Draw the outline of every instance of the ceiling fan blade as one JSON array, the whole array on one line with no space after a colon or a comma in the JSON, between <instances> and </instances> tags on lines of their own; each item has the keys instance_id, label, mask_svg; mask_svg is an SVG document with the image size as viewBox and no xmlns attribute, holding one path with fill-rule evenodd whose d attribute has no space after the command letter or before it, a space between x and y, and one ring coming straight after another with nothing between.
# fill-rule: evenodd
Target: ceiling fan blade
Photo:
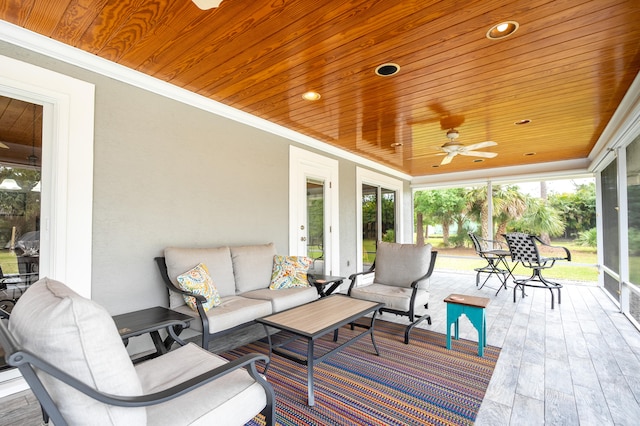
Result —
<instances>
[{"instance_id":1,"label":"ceiling fan blade","mask_svg":"<svg viewBox=\"0 0 640 426\"><path fill-rule=\"evenodd\" d=\"M451 163L451 162L453 158L456 154L447 154L449 155L445 156L440 164L441 165L445 165Z\"/></svg>"},{"instance_id":2,"label":"ceiling fan blade","mask_svg":"<svg viewBox=\"0 0 640 426\"><path fill-rule=\"evenodd\" d=\"M492 141L484 141L486 142L482 142L465 146L465 150L468 151L472 151L474 150L497 145L497 143Z\"/></svg>"},{"instance_id":3,"label":"ceiling fan blade","mask_svg":"<svg viewBox=\"0 0 640 426\"><path fill-rule=\"evenodd\" d=\"M459 153L462 155L469 156L473 156L487 158L493 158L497 156L499 154L491 152L474 151L470 151L466 150Z\"/></svg>"},{"instance_id":4,"label":"ceiling fan blade","mask_svg":"<svg viewBox=\"0 0 640 426\"><path fill-rule=\"evenodd\" d=\"M0 149L9 149L9 146L2 142L0 142Z\"/></svg>"}]
</instances>

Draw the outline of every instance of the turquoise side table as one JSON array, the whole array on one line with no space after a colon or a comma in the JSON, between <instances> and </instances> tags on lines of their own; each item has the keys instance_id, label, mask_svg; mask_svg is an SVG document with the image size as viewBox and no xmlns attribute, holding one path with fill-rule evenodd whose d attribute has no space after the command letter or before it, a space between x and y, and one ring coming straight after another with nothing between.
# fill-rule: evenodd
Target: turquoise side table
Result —
<instances>
[{"instance_id":1,"label":"turquoise side table","mask_svg":"<svg viewBox=\"0 0 640 426\"><path fill-rule=\"evenodd\" d=\"M456 294L452 294L443 300L447 303L447 338L446 345L447 349L451 350L451 326L454 325L454 337L457 341L459 337L459 319L461 315L465 314L474 327L478 332L478 354L481 358L484 353L484 348L486 345L486 318L485 309L491 300L487 298Z\"/></svg>"}]
</instances>

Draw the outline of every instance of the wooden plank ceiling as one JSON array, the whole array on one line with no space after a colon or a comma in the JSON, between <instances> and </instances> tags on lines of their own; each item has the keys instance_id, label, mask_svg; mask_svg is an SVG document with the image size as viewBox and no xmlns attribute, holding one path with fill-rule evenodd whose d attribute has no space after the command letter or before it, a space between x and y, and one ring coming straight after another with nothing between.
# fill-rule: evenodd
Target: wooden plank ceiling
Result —
<instances>
[{"instance_id":1,"label":"wooden plank ceiling","mask_svg":"<svg viewBox=\"0 0 640 426\"><path fill-rule=\"evenodd\" d=\"M187 0L12 0L0 2L1 19L187 89L414 176L582 158L587 157L640 68L640 2L636 0L480 0L476 1L380 0L224 0L219 8L203 11ZM459 131L458 142L468 145L491 140L498 144L478 150L498 153L494 159L457 155L450 164L440 165L449 127ZM517 32L499 41L485 37L490 27L508 19L519 23ZM400 65L399 73L384 78L373 73L377 65L391 62ZM320 101L303 101L301 95L310 89L321 94ZM514 125L518 120L530 120L530 124Z\"/></svg>"}]
</instances>

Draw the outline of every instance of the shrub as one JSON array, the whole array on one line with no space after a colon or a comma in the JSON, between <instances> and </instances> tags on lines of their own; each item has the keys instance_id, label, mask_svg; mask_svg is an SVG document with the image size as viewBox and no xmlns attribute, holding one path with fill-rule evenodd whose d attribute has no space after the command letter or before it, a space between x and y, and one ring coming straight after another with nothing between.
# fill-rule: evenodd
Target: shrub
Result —
<instances>
[{"instance_id":1,"label":"shrub","mask_svg":"<svg viewBox=\"0 0 640 426\"><path fill-rule=\"evenodd\" d=\"M591 229L584 231L579 232L578 237L576 241L579 245L589 247L597 247L597 232L596 228L591 228Z\"/></svg>"}]
</instances>

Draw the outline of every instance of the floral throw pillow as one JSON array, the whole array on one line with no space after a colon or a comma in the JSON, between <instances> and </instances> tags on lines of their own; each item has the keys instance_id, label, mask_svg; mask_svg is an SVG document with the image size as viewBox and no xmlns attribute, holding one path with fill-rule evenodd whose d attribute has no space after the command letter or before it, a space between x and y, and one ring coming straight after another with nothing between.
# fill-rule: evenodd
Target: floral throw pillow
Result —
<instances>
[{"instance_id":1,"label":"floral throw pillow","mask_svg":"<svg viewBox=\"0 0 640 426\"><path fill-rule=\"evenodd\" d=\"M274 257L271 281L269 288L273 290L296 287L310 287L307 276L307 272L312 262L311 258L303 256L287 256L275 255Z\"/></svg>"},{"instance_id":2,"label":"floral throw pillow","mask_svg":"<svg viewBox=\"0 0 640 426\"><path fill-rule=\"evenodd\" d=\"M211 308L221 304L221 299L205 264L200 263L192 269L178 276L177 280L181 289L187 291L206 297L207 301L203 305L204 310L207 311ZM185 295L184 298L187 305L192 309L197 311L197 307L195 298L190 296Z\"/></svg>"}]
</instances>

